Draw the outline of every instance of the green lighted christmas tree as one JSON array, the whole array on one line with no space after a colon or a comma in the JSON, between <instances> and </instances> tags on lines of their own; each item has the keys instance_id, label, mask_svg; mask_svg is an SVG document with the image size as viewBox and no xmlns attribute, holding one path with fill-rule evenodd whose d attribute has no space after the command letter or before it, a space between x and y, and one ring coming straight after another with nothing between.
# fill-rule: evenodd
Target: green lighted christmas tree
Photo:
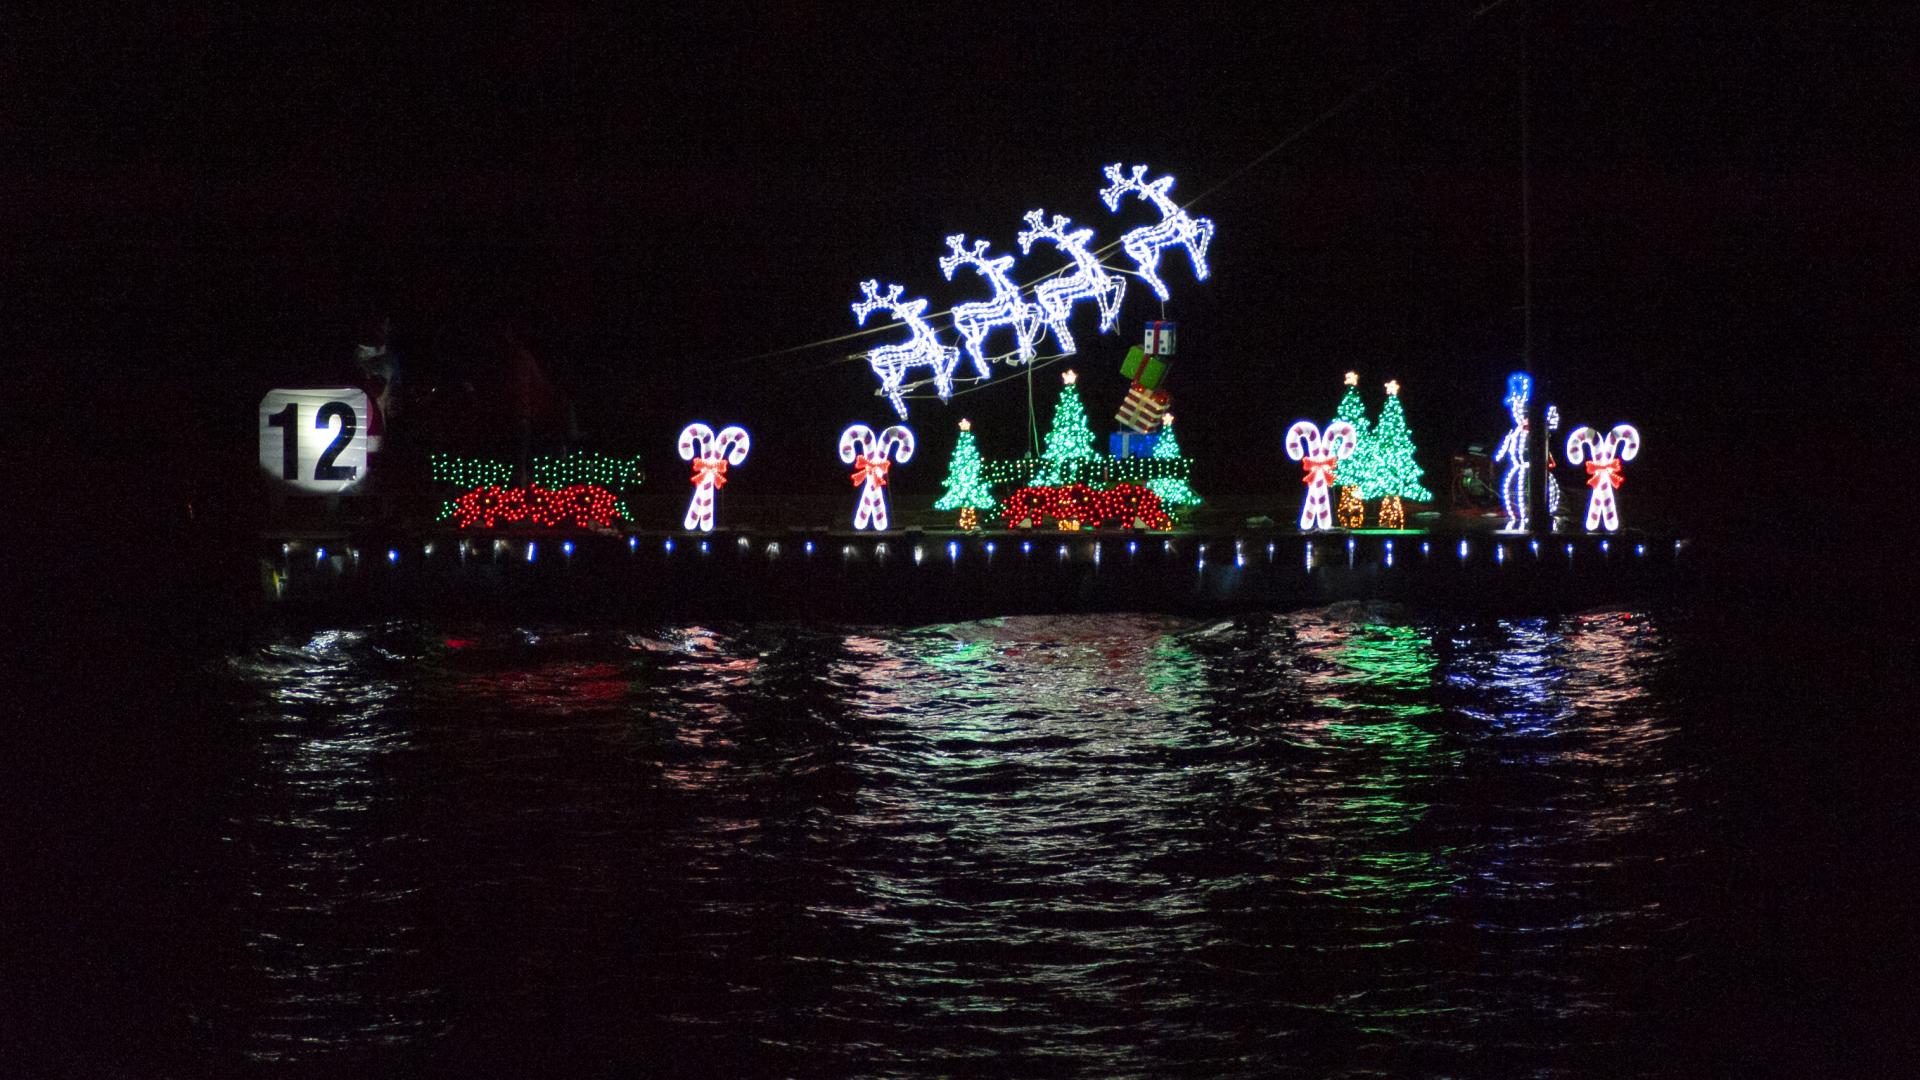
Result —
<instances>
[{"instance_id":1,"label":"green lighted christmas tree","mask_svg":"<svg viewBox=\"0 0 1920 1080\"><path fill-rule=\"evenodd\" d=\"M1421 485L1422 470L1414 458L1415 449L1398 396L1399 386L1396 380L1385 383L1387 397L1369 440L1370 459L1361 480L1364 498L1380 498L1379 525L1385 528L1404 528L1403 498L1430 502L1435 496Z\"/></svg>"},{"instance_id":2,"label":"green lighted christmas tree","mask_svg":"<svg viewBox=\"0 0 1920 1080\"><path fill-rule=\"evenodd\" d=\"M1336 474L1339 495L1335 512L1336 522L1343 528L1359 528L1364 524L1365 504L1363 492L1372 473L1372 436L1358 388L1359 374L1349 371L1344 377L1347 388L1336 412L1336 419L1352 424L1358 437L1355 452L1338 464Z\"/></svg>"},{"instance_id":3,"label":"green lighted christmas tree","mask_svg":"<svg viewBox=\"0 0 1920 1080\"><path fill-rule=\"evenodd\" d=\"M1148 481L1147 487L1161 499L1163 505L1172 512L1199 505L1204 501L1190 486L1185 479L1170 477ZM1182 452L1174 432L1173 418L1171 414L1163 416L1161 429L1155 442L1152 457L1156 459L1178 459L1182 457Z\"/></svg>"},{"instance_id":4,"label":"green lighted christmas tree","mask_svg":"<svg viewBox=\"0 0 1920 1080\"><path fill-rule=\"evenodd\" d=\"M1094 448L1094 435L1088 424L1086 413L1075 386L1075 372L1069 370L1063 373L1063 385L1042 456L1042 464L1032 482L1034 486L1045 487L1070 484L1078 479L1071 467L1074 462L1097 460Z\"/></svg>"},{"instance_id":5,"label":"green lighted christmas tree","mask_svg":"<svg viewBox=\"0 0 1920 1080\"><path fill-rule=\"evenodd\" d=\"M970 530L977 528L977 511L994 509L996 502L982 476L982 460L968 420L959 421L960 434L950 464L944 494L934 505L935 509L960 511L959 527Z\"/></svg>"}]
</instances>

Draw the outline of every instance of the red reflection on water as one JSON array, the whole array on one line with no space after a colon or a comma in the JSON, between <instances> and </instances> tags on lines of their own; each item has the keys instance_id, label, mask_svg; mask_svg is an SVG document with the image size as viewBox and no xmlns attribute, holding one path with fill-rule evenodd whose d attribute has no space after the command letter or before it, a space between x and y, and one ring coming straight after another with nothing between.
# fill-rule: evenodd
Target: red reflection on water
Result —
<instances>
[{"instance_id":1,"label":"red reflection on water","mask_svg":"<svg viewBox=\"0 0 1920 1080\"><path fill-rule=\"evenodd\" d=\"M461 688L490 696L513 696L549 702L556 705L598 703L617 700L627 692L628 680L618 666L608 663L558 664L475 676L462 681Z\"/></svg>"}]
</instances>

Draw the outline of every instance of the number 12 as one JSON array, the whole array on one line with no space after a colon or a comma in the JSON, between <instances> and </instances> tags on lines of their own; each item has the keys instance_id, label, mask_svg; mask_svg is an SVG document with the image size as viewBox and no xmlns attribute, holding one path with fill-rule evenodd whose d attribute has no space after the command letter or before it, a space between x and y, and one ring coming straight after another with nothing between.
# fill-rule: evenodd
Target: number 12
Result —
<instances>
[{"instance_id":1,"label":"number 12","mask_svg":"<svg viewBox=\"0 0 1920 1080\"><path fill-rule=\"evenodd\" d=\"M320 407L314 427L320 430L328 429L336 418L340 421L340 429L318 459L312 478L317 481L334 481L354 479L357 467L335 465L334 461L348 447L357 429L357 419L353 408L345 402L331 401ZM282 471L284 480L298 479L297 404L289 402L281 411L267 416L268 426L282 428Z\"/></svg>"}]
</instances>

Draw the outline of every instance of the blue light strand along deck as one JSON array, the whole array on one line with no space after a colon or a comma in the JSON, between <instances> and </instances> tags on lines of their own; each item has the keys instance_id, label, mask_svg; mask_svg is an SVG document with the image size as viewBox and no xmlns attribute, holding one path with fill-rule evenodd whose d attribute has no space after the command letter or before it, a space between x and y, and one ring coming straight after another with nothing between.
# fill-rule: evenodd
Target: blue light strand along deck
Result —
<instances>
[{"instance_id":1,"label":"blue light strand along deck","mask_svg":"<svg viewBox=\"0 0 1920 1080\"><path fill-rule=\"evenodd\" d=\"M1675 544L1636 542L1634 559L1606 558L1604 536L1563 537L1558 558L1514 558L1508 542L1450 537L1456 557L1430 559L1432 538L1420 539L1422 559L1401 559L1395 537L1350 536L1341 545L1347 557L1328 561L1312 537L1303 537L1300 561L1273 558L1274 534L1191 534L1142 545L1139 533L1126 538L1126 559L1105 561L1103 544L1116 535L1035 530L1011 561L994 555L1008 534L848 533L821 531L700 533L694 551L680 550L672 536L592 534L494 539L493 559L469 560L470 542L457 540L414 558L358 560L332 546L274 539L259 550L270 601L382 612L488 611L661 613L703 617L818 617L910 622L1041 612L1144 611L1190 614L1286 609L1341 600L1384 600L1429 606L1516 611L1570 610L1598 603L1668 596L1684 585L1687 556ZM822 562L811 557L822 539L841 547L841 557ZM400 551L398 537L366 537L373 551ZM564 558L541 558L541 539L551 540ZM1249 543L1268 546L1269 559L1247 558ZM944 546L948 558L926 558L929 541ZM1039 537L1053 545L1045 558L1033 548ZM780 559L783 549L804 552L807 559ZM1211 557L1231 545L1232 559ZM907 558L893 558L902 542Z\"/></svg>"}]
</instances>

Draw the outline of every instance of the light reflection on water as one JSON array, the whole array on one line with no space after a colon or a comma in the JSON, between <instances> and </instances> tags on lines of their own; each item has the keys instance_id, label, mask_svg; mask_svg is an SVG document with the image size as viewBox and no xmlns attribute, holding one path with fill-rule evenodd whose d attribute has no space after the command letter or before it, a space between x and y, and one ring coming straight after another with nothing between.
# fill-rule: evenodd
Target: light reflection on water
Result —
<instances>
[{"instance_id":1,"label":"light reflection on water","mask_svg":"<svg viewBox=\"0 0 1920 1080\"><path fill-rule=\"evenodd\" d=\"M1650 863L1690 859L1674 788L1687 768L1667 758L1673 718L1646 683L1666 654L1660 627L1642 612L1604 612L1550 620L1433 622L1389 608L1341 607L1213 624L1148 617L1024 618L902 630L688 627L607 630L394 624L330 631L236 657L230 667L252 764L218 793L231 825L221 857L242 870L204 899L234 989L190 1004L212 1018L216 1056L334 1073L407 1064L483 1071L506 1060L661 1071L810 1074L1280 1075L1567 1073L1598 1059L1628 1073L1648 1067L1637 970L1678 918L1665 910Z\"/></svg>"}]
</instances>

